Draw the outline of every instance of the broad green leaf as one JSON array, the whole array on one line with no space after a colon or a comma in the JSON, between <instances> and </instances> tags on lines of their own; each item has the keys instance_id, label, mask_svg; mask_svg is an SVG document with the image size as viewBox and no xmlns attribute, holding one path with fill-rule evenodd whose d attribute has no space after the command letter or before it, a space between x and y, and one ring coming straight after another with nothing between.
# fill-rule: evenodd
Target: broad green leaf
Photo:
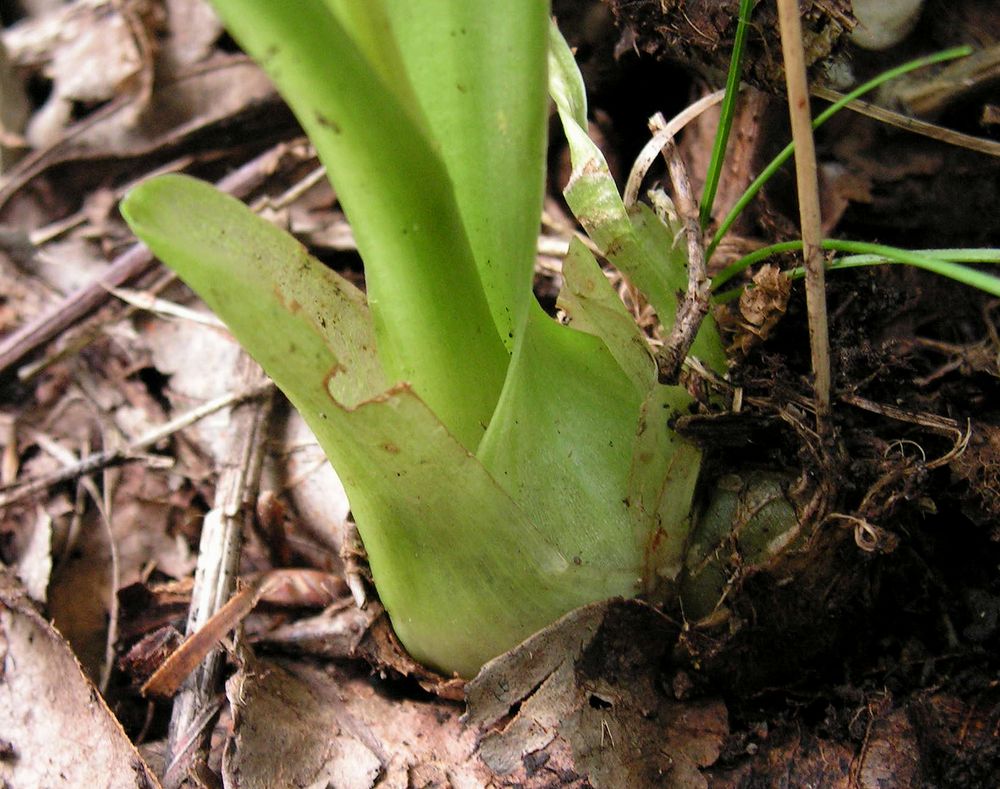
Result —
<instances>
[{"instance_id":1,"label":"broad green leaf","mask_svg":"<svg viewBox=\"0 0 1000 789\"><path fill-rule=\"evenodd\" d=\"M590 562L585 545L573 553L566 552L546 522L552 513L533 509L530 502L515 502L474 457L459 445L416 397L406 391L391 393L385 403L361 405L330 439L342 444L349 435L351 458L342 450L328 450L338 470L345 467L343 479L365 545L380 598L390 614L397 635L415 658L445 671L472 677L486 660L495 657L572 609L596 599L634 593L636 584L606 560ZM584 544L583 535L571 547Z\"/></svg>"},{"instance_id":2,"label":"broad green leaf","mask_svg":"<svg viewBox=\"0 0 1000 789\"><path fill-rule=\"evenodd\" d=\"M419 661L465 675L575 606L606 597L650 591L676 575L700 454L671 431L668 419L690 402L682 389L657 386L643 339L590 255L575 247L567 266L566 302L584 332L555 322L532 300L530 282L544 148L534 137L544 126L527 81L544 70L544 16L537 1L519 0L520 23L483 4L427 0L441 18L428 22L401 0L375 2L371 17L357 0L303 0L291 9L257 0L216 0L236 38L265 63L317 145L355 229L369 282L367 297L307 255L297 242L210 187L180 176L157 178L134 189L122 210L139 236L202 295L302 412L345 484L382 600L402 641ZM683 258L672 261L672 236L651 212L628 217L608 175L583 202L610 209L591 223L609 258L653 292L647 294L663 317L684 281ZM566 73L567 133L588 152L579 75ZM510 182L519 165L537 165L519 188ZM377 39L390 30L398 47L381 51ZM462 74L474 77L468 91L451 88ZM505 63L514 86L504 84L496 67ZM467 126L470 143L455 140ZM479 185L498 170L496 184ZM512 345L509 356L496 327ZM485 63L472 62L482 46Z\"/></svg>"},{"instance_id":3,"label":"broad green leaf","mask_svg":"<svg viewBox=\"0 0 1000 789\"><path fill-rule=\"evenodd\" d=\"M303 414L343 481L367 551L376 585L402 641L416 658L445 671L471 676L481 664L573 608L603 596L628 593L634 584L603 564L574 560L540 524L548 514L511 498L407 385L388 388L371 352L373 332L361 292L306 254L300 243L211 187L184 176L165 176L140 184L124 200L121 210L137 234L200 294Z\"/></svg>"},{"instance_id":4,"label":"broad green leaf","mask_svg":"<svg viewBox=\"0 0 1000 789\"><path fill-rule=\"evenodd\" d=\"M416 96L409 81L384 0L323 0L333 16L344 28L367 62L380 78L383 85L393 90L401 104L409 111L413 119L421 123L426 133L428 129Z\"/></svg>"},{"instance_id":5,"label":"broad green leaf","mask_svg":"<svg viewBox=\"0 0 1000 789\"><path fill-rule=\"evenodd\" d=\"M664 386L657 384L650 391L642 406L627 486L627 501L636 527L643 542L644 572L644 593L653 599L663 599L664 586L675 581L681 570L691 522L691 512L700 471L702 455L701 450L678 435L671 427L675 418L686 413L694 400L681 386Z\"/></svg>"},{"instance_id":6,"label":"broad green leaf","mask_svg":"<svg viewBox=\"0 0 1000 789\"><path fill-rule=\"evenodd\" d=\"M666 584L672 585L679 574L690 524L690 515L701 463L701 449L681 438L672 428L673 419L687 412L694 400L682 387L655 385L655 367L645 339L590 252L575 239L563 264L564 285L558 303L568 312L573 327L604 338L609 350L639 392L644 396L634 440L626 488L626 504L629 510L636 545L641 546L643 587L642 592L652 599L662 599Z\"/></svg>"},{"instance_id":7,"label":"broad green leaf","mask_svg":"<svg viewBox=\"0 0 1000 789\"><path fill-rule=\"evenodd\" d=\"M229 30L248 52L258 58L293 109L327 167L353 229L366 269L367 290L378 342L379 357L391 381L408 381L465 446L475 448L488 422L500 390L508 360L485 298L439 143L428 138L426 128L366 57L372 42L357 44L349 28L320 0L277 3L266 0L214 0ZM362 33L351 17L354 36Z\"/></svg>"},{"instance_id":8,"label":"broad green leaf","mask_svg":"<svg viewBox=\"0 0 1000 789\"><path fill-rule=\"evenodd\" d=\"M219 192L213 186L184 175L165 175L145 181L128 194L120 210L134 232L201 297L216 312L304 415L315 414L328 406L326 389L348 408L380 394L390 386L375 354L375 334L363 292L328 268L317 263L293 237L249 211L240 201Z\"/></svg>"},{"instance_id":9,"label":"broad green leaf","mask_svg":"<svg viewBox=\"0 0 1000 789\"><path fill-rule=\"evenodd\" d=\"M635 595L639 590L641 572L639 552L625 503L627 478L641 397L601 339L560 325L539 310L531 311L522 342L518 344L495 414L477 455L500 485L529 512L538 512L544 519L543 528L556 545L581 566L606 575L605 581L594 586L594 600L611 595Z\"/></svg>"},{"instance_id":10,"label":"broad green leaf","mask_svg":"<svg viewBox=\"0 0 1000 789\"><path fill-rule=\"evenodd\" d=\"M511 349L528 313L543 191L548 114L547 79L548 0L421 0L385 0L406 70L452 181L460 212L500 336Z\"/></svg>"}]
</instances>

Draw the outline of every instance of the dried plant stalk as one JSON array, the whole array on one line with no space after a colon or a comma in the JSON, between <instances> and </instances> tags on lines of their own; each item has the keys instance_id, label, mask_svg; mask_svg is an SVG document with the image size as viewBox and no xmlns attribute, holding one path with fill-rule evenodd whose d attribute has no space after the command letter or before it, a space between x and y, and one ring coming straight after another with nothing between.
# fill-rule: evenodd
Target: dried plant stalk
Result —
<instances>
[{"instance_id":1,"label":"dried plant stalk","mask_svg":"<svg viewBox=\"0 0 1000 789\"><path fill-rule=\"evenodd\" d=\"M799 6L797 0L778 0L779 20L786 79L788 105L795 149L796 176L802 238L808 315L818 433L822 436L829 436L830 391L831 380L828 326L825 291L824 261L820 246L822 235L817 171Z\"/></svg>"}]
</instances>

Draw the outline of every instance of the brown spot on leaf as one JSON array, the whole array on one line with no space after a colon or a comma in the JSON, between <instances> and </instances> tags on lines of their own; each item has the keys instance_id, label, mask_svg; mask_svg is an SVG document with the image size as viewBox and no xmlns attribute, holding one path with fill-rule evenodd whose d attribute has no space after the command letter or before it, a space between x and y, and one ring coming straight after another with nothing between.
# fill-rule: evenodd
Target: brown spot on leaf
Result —
<instances>
[{"instance_id":1,"label":"brown spot on leaf","mask_svg":"<svg viewBox=\"0 0 1000 789\"><path fill-rule=\"evenodd\" d=\"M317 110L315 117L320 126L328 129L335 134L339 134L343 131L340 126L326 115L318 111Z\"/></svg>"}]
</instances>

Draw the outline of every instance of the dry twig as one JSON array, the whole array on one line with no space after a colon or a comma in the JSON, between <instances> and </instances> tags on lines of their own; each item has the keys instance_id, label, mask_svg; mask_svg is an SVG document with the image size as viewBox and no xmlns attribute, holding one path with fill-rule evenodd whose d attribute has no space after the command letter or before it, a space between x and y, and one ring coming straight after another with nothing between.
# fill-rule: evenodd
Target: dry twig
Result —
<instances>
[{"instance_id":1,"label":"dry twig","mask_svg":"<svg viewBox=\"0 0 1000 789\"><path fill-rule=\"evenodd\" d=\"M142 455L143 451L180 430L219 410L258 396L272 388L271 382L265 382L236 393L224 395L207 402L162 425L155 427L127 445L91 454L57 471L10 487L0 494L0 509L44 490L54 485L89 474L102 469L128 462L140 460L151 463L156 459Z\"/></svg>"},{"instance_id":2,"label":"dry twig","mask_svg":"<svg viewBox=\"0 0 1000 789\"><path fill-rule=\"evenodd\" d=\"M817 431L823 438L830 435L830 397L831 379L829 341L825 289L824 261L819 245L822 237L818 181L809 98L799 5L797 0L778 0L779 20L787 89L787 97L795 151L796 172L803 250L809 330L816 406Z\"/></svg>"},{"instance_id":3,"label":"dry twig","mask_svg":"<svg viewBox=\"0 0 1000 789\"><path fill-rule=\"evenodd\" d=\"M657 353L656 358L660 382L675 382L704 317L709 310L711 293L698 218L698 210L687 172L679 152L673 141L669 139L664 146L663 150L674 191L675 204L682 223L688 251L688 287L678 307L671 333Z\"/></svg>"},{"instance_id":4,"label":"dry twig","mask_svg":"<svg viewBox=\"0 0 1000 789\"><path fill-rule=\"evenodd\" d=\"M269 396L234 407L231 417L229 460L220 473L213 508L204 519L187 630L188 635L197 632L225 605L235 590L241 550L243 520L247 511L252 512L263 458L263 434L270 414L271 400ZM213 719L204 712L214 707L219 688L224 654L220 649L213 649L188 678L174 702L169 734L168 765L164 786L178 785L207 744L211 730L207 723ZM268 392L273 393L262 370L247 354L241 354L239 365L241 383L250 390L268 386Z\"/></svg>"}]
</instances>

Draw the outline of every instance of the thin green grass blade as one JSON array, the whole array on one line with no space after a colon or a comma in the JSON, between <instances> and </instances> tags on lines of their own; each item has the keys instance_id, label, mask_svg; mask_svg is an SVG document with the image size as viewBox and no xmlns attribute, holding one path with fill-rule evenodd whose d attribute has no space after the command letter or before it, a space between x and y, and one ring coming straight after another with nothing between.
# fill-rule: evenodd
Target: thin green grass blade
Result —
<instances>
[{"instance_id":1,"label":"thin green grass blade","mask_svg":"<svg viewBox=\"0 0 1000 789\"><path fill-rule=\"evenodd\" d=\"M782 242L759 249L741 258L720 271L712 279L712 290L715 291L735 276L741 273L751 266L773 255L783 253L801 251L804 242L799 241Z\"/></svg>"},{"instance_id":2,"label":"thin green grass blade","mask_svg":"<svg viewBox=\"0 0 1000 789\"><path fill-rule=\"evenodd\" d=\"M1000 249L945 249L907 250L890 246L863 242L826 239L819 245L823 249L854 254L830 262L827 266L828 271L891 263L911 265L977 288L993 295L1000 295L1000 277L960 264L967 263L1000 263ZM749 267L775 254L799 251L802 247L802 241L790 241L764 247L738 260L717 274L713 281L713 291ZM742 287L712 297L718 302L723 303L737 297ZM803 268L794 268L785 272L792 280L804 277Z\"/></svg>"},{"instance_id":3,"label":"thin green grass blade","mask_svg":"<svg viewBox=\"0 0 1000 789\"><path fill-rule=\"evenodd\" d=\"M266 68L308 133L328 171L351 224L366 267L366 282L379 345L379 356L390 380L409 382L466 447L475 448L488 422L501 388L509 357L497 334L439 143L427 137L426 125L399 98L400 92L386 83L344 25L321 0L277 3L266 0L216 0L215 4L232 34Z\"/></svg>"},{"instance_id":4,"label":"thin green grass blade","mask_svg":"<svg viewBox=\"0 0 1000 789\"><path fill-rule=\"evenodd\" d=\"M834 251L883 257L885 262L910 265L976 288L994 296L1000 296L1000 278L974 268L923 254L880 244L851 241L828 240L821 245ZM793 270L790 274L794 279L797 273Z\"/></svg>"},{"instance_id":5,"label":"thin green grass blade","mask_svg":"<svg viewBox=\"0 0 1000 789\"><path fill-rule=\"evenodd\" d=\"M545 513L516 504L407 385L386 390L386 380L374 354L374 330L361 292L308 255L299 243L234 200L203 183L181 176L165 176L140 184L126 198L121 208L130 225L161 259L176 270L229 325L234 335L263 366L309 423L346 487L382 601L403 643L415 658L444 671L471 676L486 662L569 610L603 596L626 593L620 573L609 575L601 564L574 562L535 521Z\"/></svg>"},{"instance_id":6,"label":"thin green grass blade","mask_svg":"<svg viewBox=\"0 0 1000 789\"><path fill-rule=\"evenodd\" d=\"M385 0L406 70L452 182L457 203L499 335L511 349L528 313L545 174L544 169L548 118L547 73L548 2L544 0L510 0L500 3L490 0Z\"/></svg>"},{"instance_id":7,"label":"thin green grass blade","mask_svg":"<svg viewBox=\"0 0 1000 789\"><path fill-rule=\"evenodd\" d=\"M707 172L700 207L700 223L703 229L708 226L724 162L727 145L735 111L742 69L742 57L754 0L741 0L735 37L727 77L725 98L722 103L717 131Z\"/></svg>"},{"instance_id":8,"label":"thin green grass blade","mask_svg":"<svg viewBox=\"0 0 1000 789\"><path fill-rule=\"evenodd\" d=\"M852 101L885 83L912 71L937 63L966 56L972 52L971 48L964 46L950 49L928 56L916 59L889 70L864 83L827 108L813 120L813 129L817 128ZM721 223L706 251L706 258L710 259L719 244L741 213L774 174L794 153L794 143L789 143L764 169L753 181Z\"/></svg>"}]
</instances>

